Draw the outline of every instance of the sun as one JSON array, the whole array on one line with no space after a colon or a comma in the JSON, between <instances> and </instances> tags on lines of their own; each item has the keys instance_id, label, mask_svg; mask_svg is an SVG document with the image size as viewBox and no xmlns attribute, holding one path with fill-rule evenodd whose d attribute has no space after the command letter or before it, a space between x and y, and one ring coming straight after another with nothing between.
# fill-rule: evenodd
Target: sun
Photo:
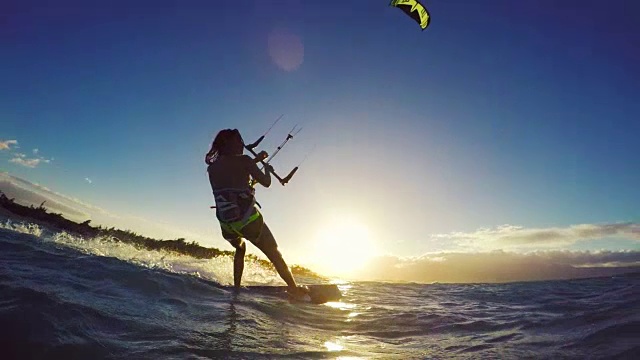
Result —
<instances>
[{"instance_id":1,"label":"sun","mask_svg":"<svg viewBox=\"0 0 640 360\"><path fill-rule=\"evenodd\" d=\"M313 263L317 265L323 273L333 275L341 275L346 276L353 275L354 272L363 268L366 263L375 255L376 251L375 244L372 238L369 228L357 219L353 217L340 216L332 219L321 227L315 237L312 255Z\"/></svg>"}]
</instances>

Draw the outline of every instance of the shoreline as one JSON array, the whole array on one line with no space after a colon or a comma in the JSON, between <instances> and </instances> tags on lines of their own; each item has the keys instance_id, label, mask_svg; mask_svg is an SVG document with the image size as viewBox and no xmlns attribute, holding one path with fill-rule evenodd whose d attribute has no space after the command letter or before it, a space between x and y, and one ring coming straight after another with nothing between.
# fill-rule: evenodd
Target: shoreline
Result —
<instances>
[{"instance_id":1,"label":"shoreline","mask_svg":"<svg viewBox=\"0 0 640 360\"><path fill-rule=\"evenodd\" d=\"M199 259L210 259L222 256L234 257L234 251L230 251L204 247L193 241L188 243L184 238L170 239L172 240L150 238L129 230L124 230L99 226L95 227L90 224L91 220L79 223L67 219L60 214L48 212L45 206L46 200L37 207L22 205L9 198L0 189L0 216L13 220L34 223L52 230L63 231L82 237L108 236L119 242L131 244L139 248L149 250L163 250L193 257ZM312 277L318 279L326 280L324 277L304 267L293 264L290 268L294 275ZM273 265L267 260L261 259L252 254L247 254L246 258L257 263L264 268L275 272Z\"/></svg>"}]
</instances>

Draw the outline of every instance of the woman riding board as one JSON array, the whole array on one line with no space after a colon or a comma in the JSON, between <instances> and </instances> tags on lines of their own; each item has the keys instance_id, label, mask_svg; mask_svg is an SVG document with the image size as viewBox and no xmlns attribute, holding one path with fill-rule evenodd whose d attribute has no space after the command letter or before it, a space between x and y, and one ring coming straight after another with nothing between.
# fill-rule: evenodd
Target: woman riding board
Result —
<instances>
[{"instance_id":1,"label":"woman riding board","mask_svg":"<svg viewBox=\"0 0 640 360\"><path fill-rule=\"evenodd\" d=\"M240 288L246 249L246 245L243 239L247 239L262 251L272 263L280 276L288 286L288 293L294 296L299 296L308 292L307 287L297 286L293 277L279 250L275 239L257 208L254 195L255 191L251 184L254 181L266 187L270 187L272 166L265 164L264 173L257 167L256 160L247 155L243 155L244 147L243 139L237 129L226 129L220 131L215 138L204 160L208 165L207 171L216 203L216 216L220 223L223 237L235 248L234 265L234 285L236 289ZM262 152L260 158L266 158L266 153Z\"/></svg>"}]
</instances>

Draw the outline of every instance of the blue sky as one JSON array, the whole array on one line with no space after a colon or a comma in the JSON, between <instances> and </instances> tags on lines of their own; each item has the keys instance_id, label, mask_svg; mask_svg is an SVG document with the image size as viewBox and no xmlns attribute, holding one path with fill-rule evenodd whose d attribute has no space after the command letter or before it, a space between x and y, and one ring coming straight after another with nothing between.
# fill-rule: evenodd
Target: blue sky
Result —
<instances>
[{"instance_id":1,"label":"blue sky","mask_svg":"<svg viewBox=\"0 0 640 360\"><path fill-rule=\"evenodd\" d=\"M568 227L573 225L638 221L640 214L640 140L640 70L640 25L637 20L640 4L632 1L427 1L433 19L426 32L386 1L351 1L345 2L282 1L278 2L144 1L95 1L11 2L4 9L1 26L0 141L16 139L20 148L0 152L0 169L116 212L132 214L207 234L215 246L224 246L209 206L212 201L202 159L216 131L237 126L248 140L256 138L281 114L286 115L264 144L271 151L296 122L305 128L274 163L284 173L316 146L290 185L257 192L264 211L282 247L301 259L314 235L332 216L349 216L368 227L380 251L403 256L450 248L452 244L428 238L431 234L466 233L507 224L539 229ZM296 69L283 69L273 57L273 34L285 34L284 56L295 56L295 41L300 41L305 53ZM613 237L570 244L571 249L638 248L637 241ZM52 161L30 168L10 161L19 153Z\"/></svg>"}]
</instances>

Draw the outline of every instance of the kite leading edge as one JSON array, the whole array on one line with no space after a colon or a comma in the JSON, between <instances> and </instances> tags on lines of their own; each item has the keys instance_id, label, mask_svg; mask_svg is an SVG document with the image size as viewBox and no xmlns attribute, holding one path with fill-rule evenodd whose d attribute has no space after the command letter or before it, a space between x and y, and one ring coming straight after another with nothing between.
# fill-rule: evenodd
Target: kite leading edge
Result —
<instances>
[{"instance_id":1,"label":"kite leading edge","mask_svg":"<svg viewBox=\"0 0 640 360\"><path fill-rule=\"evenodd\" d=\"M389 5L400 9L410 17L418 23L422 30L425 30L428 26L430 22L431 18L429 13L425 7L419 1L415 0L392 0Z\"/></svg>"}]
</instances>

